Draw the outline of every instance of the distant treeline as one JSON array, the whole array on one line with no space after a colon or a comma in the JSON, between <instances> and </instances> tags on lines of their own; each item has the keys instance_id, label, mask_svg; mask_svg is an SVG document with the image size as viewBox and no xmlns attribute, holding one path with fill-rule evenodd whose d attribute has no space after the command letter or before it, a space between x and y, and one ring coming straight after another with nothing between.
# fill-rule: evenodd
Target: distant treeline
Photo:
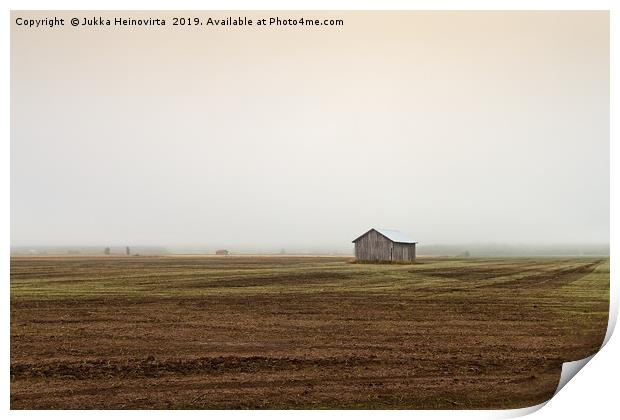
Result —
<instances>
[{"instance_id":1,"label":"distant treeline","mask_svg":"<svg viewBox=\"0 0 620 420\"><path fill-rule=\"evenodd\" d=\"M418 255L443 256L470 256L474 257L481 256L609 256L609 245L522 245L488 244L450 245L430 245L418 244Z\"/></svg>"},{"instance_id":2,"label":"distant treeline","mask_svg":"<svg viewBox=\"0 0 620 420\"><path fill-rule=\"evenodd\" d=\"M127 246L44 246L42 247L11 247L11 255L127 255ZM163 247L151 246L129 246L130 255L160 255L169 253L167 249Z\"/></svg>"},{"instance_id":3,"label":"distant treeline","mask_svg":"<svg viewBox=\"0 0 620 420\"><path fill-rule=\"evenodd\" d=\"M416 247L418 256L476 257L493 256L501 257L506 256L609 256L609 245L517 245L495 244L474 244L452 245L432 244L428 245L421 243ZM130 255L199 254L215 254L217 249L226 249L232 254L303 255L320 255L353 256L353 248L333 248L309 247L265 248L257 246L253 247L214 247L210 246L200 247L173 247L143 246L130 246ZM11 247L11 255L127 255L126 246L76 246L72 247L62 246L51 246L47 247Z\"/></svg>"}]
</instances>

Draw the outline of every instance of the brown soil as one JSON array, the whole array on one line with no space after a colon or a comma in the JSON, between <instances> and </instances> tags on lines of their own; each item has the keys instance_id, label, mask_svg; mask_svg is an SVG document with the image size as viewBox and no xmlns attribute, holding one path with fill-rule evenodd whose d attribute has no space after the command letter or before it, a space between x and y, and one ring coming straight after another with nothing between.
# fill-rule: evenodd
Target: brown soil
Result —
<instances>
[{"instance_id":1,"label":"brown soil","mask_svg":"<svg viewBox=\"0 0 620 420\"><path fill-rule=\"evenodd\" d=\"M174 408L515 408L537 404L550 398L557 387L562 362L586 357L598 349L605 333L608 304L608 262L604 260L494 260L456 262L434 261L414 266L384 266L348 264L346 260L331 258L163 258L14 258L11 263L11 409Z\"/></svg>"}]
</instances>

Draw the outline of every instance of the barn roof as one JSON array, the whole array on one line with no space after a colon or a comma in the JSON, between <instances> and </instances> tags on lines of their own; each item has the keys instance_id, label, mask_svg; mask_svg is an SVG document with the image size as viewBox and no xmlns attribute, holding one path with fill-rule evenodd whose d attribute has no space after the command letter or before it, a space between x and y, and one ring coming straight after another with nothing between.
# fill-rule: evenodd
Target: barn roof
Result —
<instances>
[{"instance_id":1,"label":"barn roof","mask_svg":"<svg viewBox=\"0 0 620 420\"><path fill-rule=\"evenodd\" d=\"M368 231L354 240L352 241L354 242L368 233L373 230L377 231L379 233L394 242L401 243L418 243L406 234L397 230L391 229L377 228L373 228Z\"/></svg>"}]
</instances>

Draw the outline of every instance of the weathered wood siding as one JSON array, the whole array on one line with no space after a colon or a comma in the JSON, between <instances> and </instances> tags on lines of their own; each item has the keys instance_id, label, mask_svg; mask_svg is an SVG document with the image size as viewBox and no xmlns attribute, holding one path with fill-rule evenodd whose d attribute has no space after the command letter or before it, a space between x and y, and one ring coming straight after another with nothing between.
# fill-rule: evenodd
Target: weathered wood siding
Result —
<instances>
[{"instance_id":1,"label":"weathered wood siding","mask_svg":"<svg viewBox=\"0 0 620 420\"><path fill-rule=\"evenodd\" d=\"M416 244L400 243L393 242L384 236L374 230L372 230L355 241L355 260L362 261L380 262L383 261L408 262L415 261L416 253Z\"/></svg>"},{"instance_id":2,"label":"weathered wood siding","mask_svg":"<svg viewBox=\"0 0 620 420\"><path fill-rule=\"evenodd\" d=\"M393 250L392 261L397 261L408 262L415 261L416 253L416 243L411 244L407 243L393 243Z\"/></svg>"},{"instance_id":3,"label":"weathered wood siding","mask_svg":"<svg viewBox=\"0 0 620 420\"><path fill-rule=\"evenodd\" d=\"M364 235L355 242L355 256L358 261L391 261L391 256L392 242L384 236L373 230Z\"/></svg>"}]
</instances>

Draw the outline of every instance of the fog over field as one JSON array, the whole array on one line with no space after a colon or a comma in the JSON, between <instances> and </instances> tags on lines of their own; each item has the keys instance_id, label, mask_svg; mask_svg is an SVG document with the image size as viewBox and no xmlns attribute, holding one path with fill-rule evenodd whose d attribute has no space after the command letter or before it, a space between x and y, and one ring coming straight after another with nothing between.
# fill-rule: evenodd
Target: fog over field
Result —
<instances>
[{"instance_id":1,"label":"fog over field","mask_svg":"<svg viewBox=\"0 0 620 420\"><path fill-rule=\"evenodd\" d=\"M12 247L143 245L170 249L311 250L348 251L352 240L373 226L405 231L423 246L430 244L585 245L609 244L609 17L607 12L411 13L316 12L308 15L343 18L344 27L310 28L181 30L172 27L83 30L67 27L37 31L11 26L11 243ZM168 13L132 12L135 17L160 17ZM21 13L33 18L44 13Z\"/></svg>"}]
</instances>

